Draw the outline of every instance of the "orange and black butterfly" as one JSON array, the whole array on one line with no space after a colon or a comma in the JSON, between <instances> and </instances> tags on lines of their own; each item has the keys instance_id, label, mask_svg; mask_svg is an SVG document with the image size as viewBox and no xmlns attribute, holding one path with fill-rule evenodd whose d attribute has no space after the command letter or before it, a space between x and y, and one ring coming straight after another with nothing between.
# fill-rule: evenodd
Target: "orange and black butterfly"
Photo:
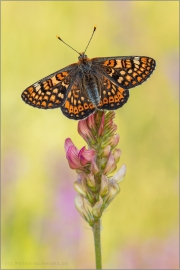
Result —
<instances>
[{"instance_id":1,"label":"orange and black butterfly","mask_svg":"<svg viewBox=\"0 0 180 270\"><path fill-rule=\"evenodd\" d=\"M79 53L78 62L61 69L46 77L38 81L24 90L22 94L22 99L28 104L35 107L45 109L51 109L60 107L65 116L71 119L79 120L87 117L96 110L116 110L122 106L127 102L129 95L129 89L141 84L147 80L155 69L156 62L152 58L144 56L128 56L106 57L89 59L85 53L86 51L82 53ZM93 32L91 39L96 29L95 26ZM67 45L59 36L58 38ZM89 40L86 50L90 42Z\"/></svg>"}]
</instances>

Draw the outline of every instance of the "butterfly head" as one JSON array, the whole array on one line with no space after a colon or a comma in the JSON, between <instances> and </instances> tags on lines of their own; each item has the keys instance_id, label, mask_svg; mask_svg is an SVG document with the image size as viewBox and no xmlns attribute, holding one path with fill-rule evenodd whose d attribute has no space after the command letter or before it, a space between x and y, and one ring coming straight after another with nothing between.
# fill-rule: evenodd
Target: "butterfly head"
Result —
<instances>
[{"instance_id":1,"label":"butterfly head","mask_svg":"<svg viewBox=\"0 0 180 270\"><path fill-rule=\"evenodd\" d=\"M81 53L80 54L78 58L79 61L82 61L87 59L87 55L83 52Z\"/></svg>"}]
</instances>

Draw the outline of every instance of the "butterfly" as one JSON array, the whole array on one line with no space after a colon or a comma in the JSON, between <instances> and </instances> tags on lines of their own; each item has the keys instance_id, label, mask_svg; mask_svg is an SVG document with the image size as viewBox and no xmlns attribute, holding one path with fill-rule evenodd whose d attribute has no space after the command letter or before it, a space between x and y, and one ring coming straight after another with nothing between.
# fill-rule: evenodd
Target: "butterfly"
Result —
<instances>
[{"instance_id":1,"label":"butterfly","mask_svg":"<svg viewBox=\"0 0 180 270\"><path fill-rule=\"evenodd\" d=\"M32 106L43 109L51 109L60 107L64 115L70 119L79 120L84 119L97 110L115 110L123 106L127 101L129 97L129 89L141 84L147 80L155 69L156 63L153 58L145 56L124 56L108 57L88 58L85 53L95 31L97 27L94 27L93 33L84 52L80 53L67 44L58 36L56 37L79 54L78 62L59 70L33 84L24 90L21 96L26 103Z\"/></svg>"}]
</instances>

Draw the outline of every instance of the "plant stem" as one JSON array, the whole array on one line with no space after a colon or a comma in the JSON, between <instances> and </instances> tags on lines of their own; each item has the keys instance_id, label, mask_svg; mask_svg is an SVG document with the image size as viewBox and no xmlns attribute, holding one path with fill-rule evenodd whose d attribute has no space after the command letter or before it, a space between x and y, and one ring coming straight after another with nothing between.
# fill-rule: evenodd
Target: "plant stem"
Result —
<instances>
[{"instance_id":1,"label":"plant stem","mask_svg":"<svg viewBox=\"0 0 180 270\"><path fill-rule=\"evenodd\" d=\"M93 228L94 240L95 251L96 263L96 269L102 269L101 254L101 245L100 230L100 219L98 219L94 224L92 228Z\"/></svg>"}]
</instances>

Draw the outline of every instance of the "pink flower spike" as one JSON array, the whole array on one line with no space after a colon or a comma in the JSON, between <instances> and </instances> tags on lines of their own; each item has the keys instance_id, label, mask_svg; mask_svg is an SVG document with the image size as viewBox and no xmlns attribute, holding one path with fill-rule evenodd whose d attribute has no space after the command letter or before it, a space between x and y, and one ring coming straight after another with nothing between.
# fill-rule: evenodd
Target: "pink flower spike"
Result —
<instances>
[{"instance_id":1,"label":"pink flower spike","mask_svg":"<svg viewBox=\"0 0 180 270\"><path fill-rule=\"evenodd\" d=\"M102 136L103 135L105 120L105 113L103 112L100 125L98 132L98 136Z\"/></svg>"},{"instance_id":2,"label":"pink flower spike","mask_svg":"<svg viewBox=\"0 0 180 270\"><path fill-rule=\"evenodd\" d=\"M88 163L89 163L93 160L95 155L95 151L90 149L88 150L84 149L86 148L84 146L79 152L78 156L80 161L81 165L84 166Z\"/></svg>"},{"instance_id":3,"label":"pink flower spike","mask_svg":"<svg viewBox=\"0 0 180 270\"><path fill-rule=\"evenodd\" d=\"M86 119L84 120L80 120L78 123L78 132L85 141L87 141L88 137L89 139L93 139L93 136L87 124Z\"/></svg>"}]
</instances>

